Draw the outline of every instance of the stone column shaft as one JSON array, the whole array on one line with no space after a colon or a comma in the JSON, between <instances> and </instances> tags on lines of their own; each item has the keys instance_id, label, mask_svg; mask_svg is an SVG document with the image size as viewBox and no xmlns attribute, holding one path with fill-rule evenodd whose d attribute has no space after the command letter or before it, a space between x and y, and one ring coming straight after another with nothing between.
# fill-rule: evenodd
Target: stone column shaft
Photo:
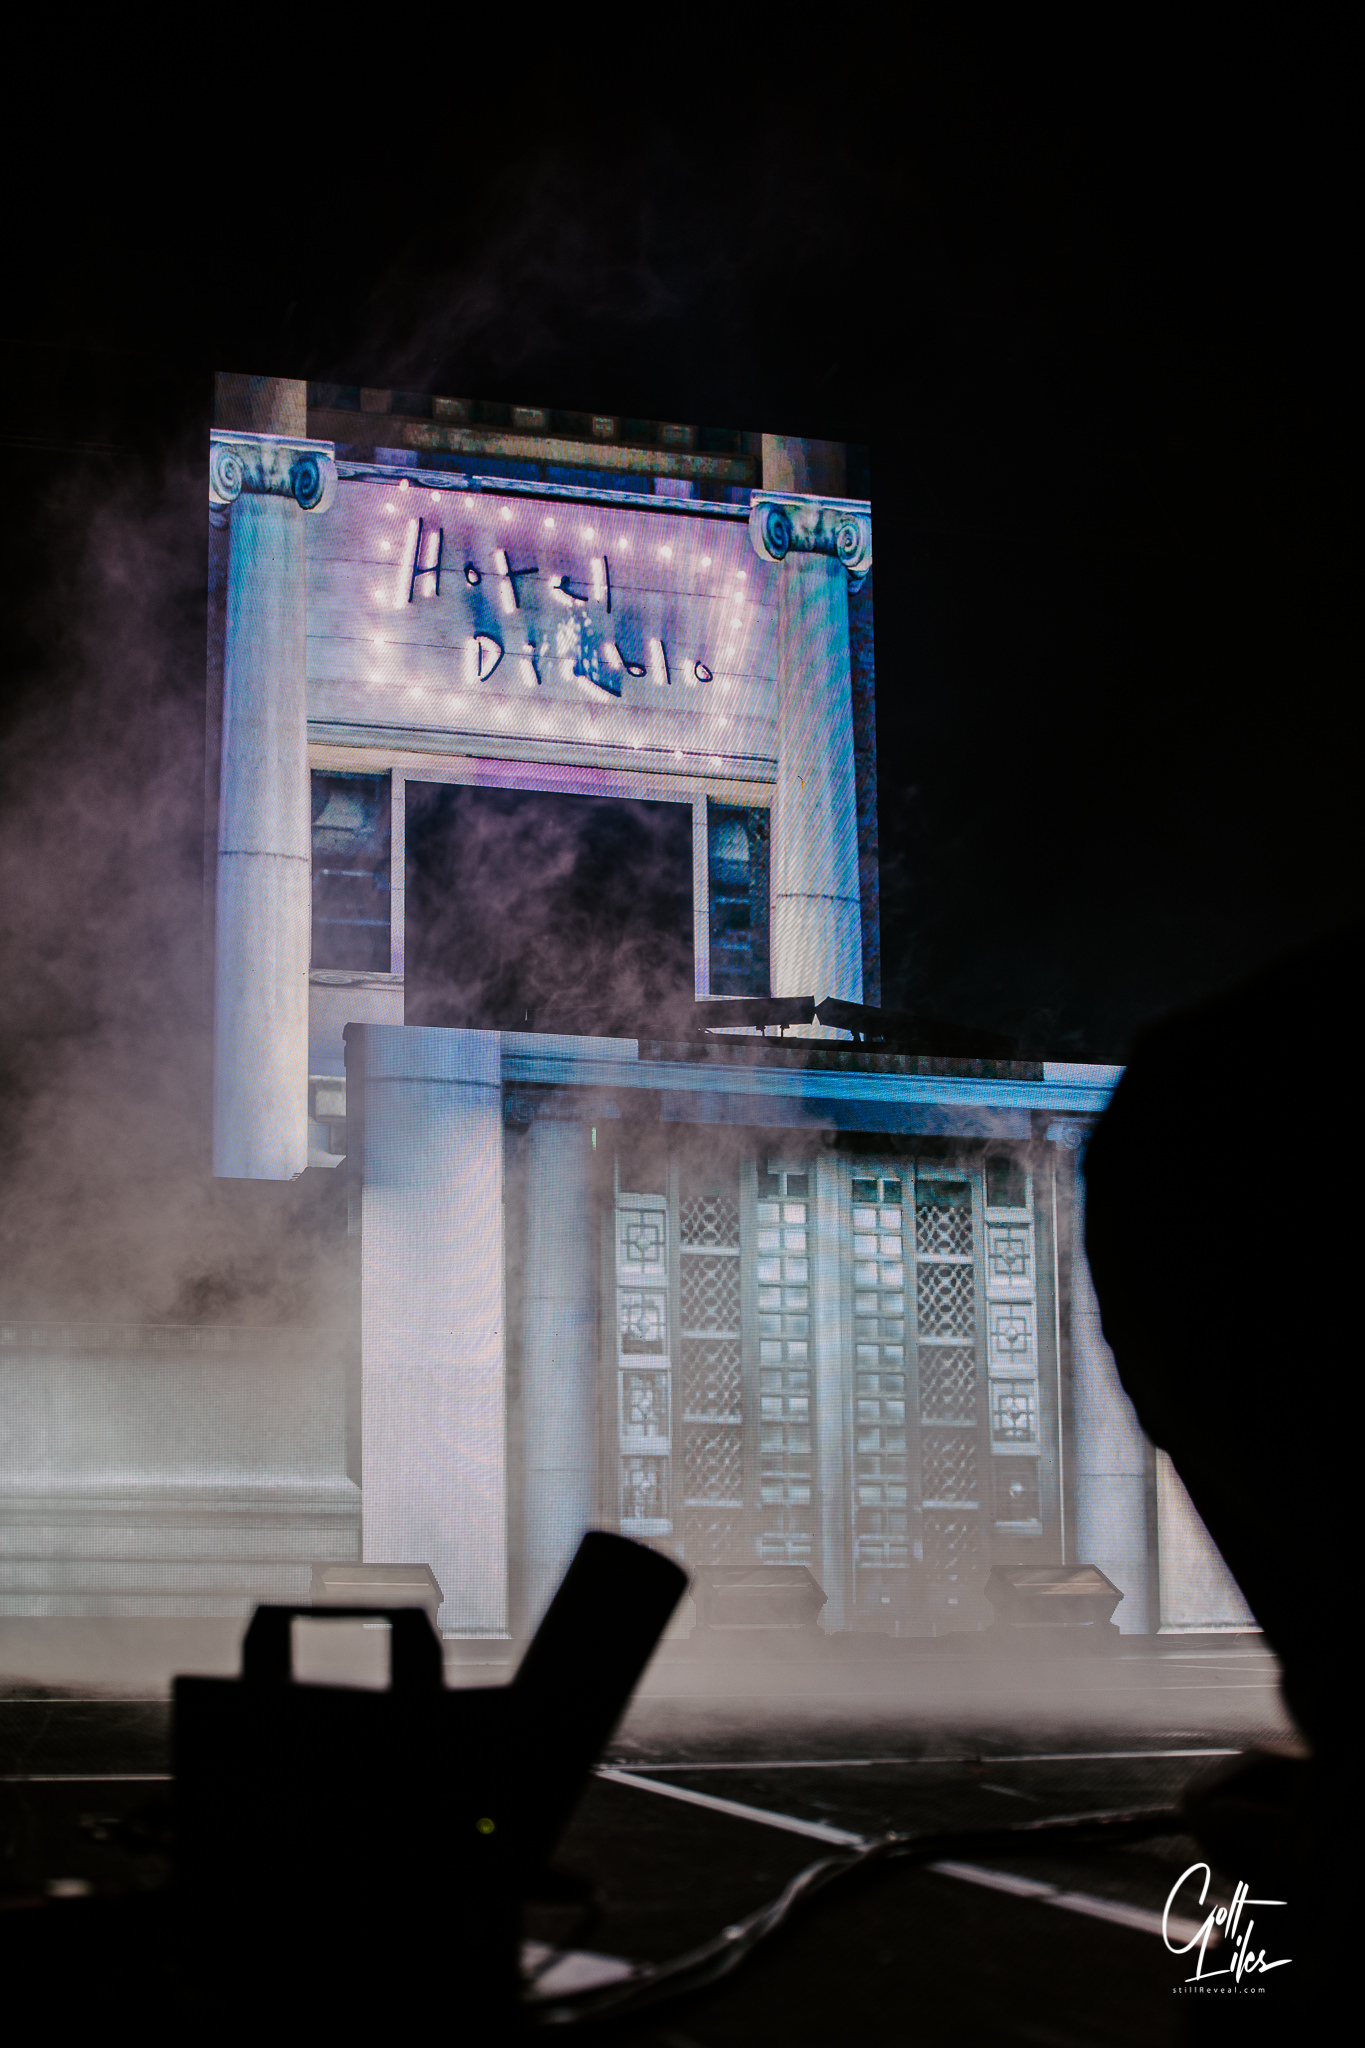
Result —
<instances>
[{"instance_id":1,"label":"stone column shaft","mask_svg":"<svg viewBox=\"0 0 1365 2048\"><path fill-rule=\"evenodd\" d=\"M507 1544L504 1211L504 1137L499 1036L489 1032L351 1025L347 1042L348 1091L356 1108L355 1148L345 1170L355 1178L360 1227L363 1529L366 1562L429 1563L444 1591L441 1628L468 1636L498 1636L507 1630Z\"/></svg>"},{"instance_id":2,"label":"stone column shaft","mask_svg":"<svg viewBox=\"0 0 1365 2048\"><path fill-rule=\"evenodd\" d=\"M862 1002L862 953L848 605L848 589L860 588L872 566L870 506L764 489L750 504L749 540L762 561L783 564L779 581L777 669L778 705L777 764L771 823L770 982L772 994ZM827 1035L821 1026L811 1026L810 1035Z\"/></svg>"},{"instance_id":3,"label":"stone column shaft","mask_svg":"<svg viewBox=\"0 0 1365 2048\"><path fill-rule=\"evenodd\" d=\"M1077 1152L1074 1185L1071 1330L1072 1334L1075 1479L1075 1562L1097 1565L1125 1595L1113 1618L1123 1633L1145 1633L1151 1628L1146 1490L1145 1440L1132 1405L1121 1384L1114 1358L1102 1334L1099 1306L1084 1251L1084 1184Z\"/></svg>"},{"instance_id":4,"label":"stone column shaft","mask_svg":"<svg viewBox=\"0 0 1365 2048\"><path fill-rule=\"evenodd\" d=\"M307 1165L307 1048L311 907L311 822L307 749L305 514L282 497L242 497L233 508L228 595L219 823L215 1003L214 1172L225 1177L285 1180L297 1176Z\"/></svg>"},{"instance_id":5,"label":"stone column shaft","mask_svg":"<svg viewBox=\"0 0 1365 2048\"><path fill-rule=\"evenodd\" d=\"M792 558L784 568L780 599L778 757L771 840L771 985L774 995L834 996L857 1003L862 1000L861 935L846 573L837 561L815 554Z\"/></svg>"},{"instance_id":6,"label":"stone column shaft","mask_svg":"<svg viewBox=\"0 0 1365 2048\"><path fill-rule=\"evenodd\" d=\"M598 1500L597 1420L599 1395L597 1243L589 1179L590 1159L588 1130L579 1122L538 1119L528 1135L526 1263L522 1397L524 1455L523 1622L529 1633L537 1625L585 1531L595 1523Z\"/></svg>"}]
</instances>

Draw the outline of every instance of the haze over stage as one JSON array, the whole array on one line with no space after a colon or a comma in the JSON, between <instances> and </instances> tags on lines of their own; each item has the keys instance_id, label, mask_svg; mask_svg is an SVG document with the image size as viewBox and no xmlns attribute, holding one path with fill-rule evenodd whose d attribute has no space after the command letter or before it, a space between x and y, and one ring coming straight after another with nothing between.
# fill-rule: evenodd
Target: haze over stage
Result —
<instances>
[{"instance_id":1,"label":"haze over stage","mask_svg":"<svg viewBox=\"0 0 1365 2048\"><path fill-rule=\"evenodd\" d=\"M774 1898L811 1861L840 1853L839 1836L869 1840L885 1830L989 1830L1059 1814L1170 1806L1226 1753L1287 1734L1272 1660L1256 1638L1226 1636L1130 1646L1119 1659L993 1661L934 1649L909 1655L842 1659L694 1658L688 1644L664 1646L607 1753L609 1767L642 1784L596 1779L564 1839L562 1864L600 1892L601 1914L590 1936L576 1933L571 1901L536 1906L525 1931L538 1943L638 1962L676 1957ZM1191 1966L1163 1949L1158 1922L1169 1891L1198 1851L1177 1833L1127 1846L957 1848L952 1874L890 1864L844 1894L829 1892L735 1977L677 2012L641 2017L621 2038L648 2048L671 2028L713 2048L744 2034L822 2045L850 2023L874 2040L914 2027L931 2039L992 2034L1027 2039L1030 2026L1137 2045L1176 2038L1176 1986ZM123 1894L162 1867L155 1821L131 1821L160 1791L153 1774L167 1769L166 1704L27 1687L0 1702L0 1805L10 1817L17 1878L36 1895L51 1877ZM149 2014L167 1989L135 1926L117 1920L107 1944L87 1915L81 1923L82 1980L68 1990L74 2009L108 2010L133 1982ZM84 1902L59 1900L45 1909L4 1915L0 1939L22 1939L26 1956L61 1955L67 1938L56 1918ZM450 1659L449 1680L493 1684L509 1666ZM1215 1895L1229 1897L1233 1873L1217 1875ZM236 1668L235 1649L225 1644L221 1669Z\"/></svg>"}]
</instances>

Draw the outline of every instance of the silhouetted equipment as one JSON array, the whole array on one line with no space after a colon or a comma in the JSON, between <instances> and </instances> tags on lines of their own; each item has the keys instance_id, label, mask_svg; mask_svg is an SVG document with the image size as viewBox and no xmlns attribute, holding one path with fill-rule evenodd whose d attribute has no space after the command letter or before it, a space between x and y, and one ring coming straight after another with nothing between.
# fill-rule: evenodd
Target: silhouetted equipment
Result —
<instances>
[{"instance_id":1,"label":"silhouetted equipment","mask_svg":"<svg viewBox=\"0 0 1365 2048\"><path fill-rule=\"evenodd\" d=\"M758 1565L701 1569L693 1579L699 1631L738 1633L814 1631L828 1597L808 1567L801 1565Z\"/></svg>"},{"instance_id":2,"label":"silhouetted equipment","mask_svg":"<svg viewBox=\"0 0 1365 2048\"><path fill-rule=\"evenodd\" d=\"M910 1013L885 1010L828 997L815 1008L815 1017L824 1026L847 1030L869 1048L921 1057L1012 1059L1018 1051L1012 1039L1000 1033Z\"/></svg>"},{"instance_id":3,"label":"silhouetted equipment","mask_svg":"<svg viewBox=\"0 0 1365 2048\"><path fill-rule=\"evenodd\" d=\"M465 2024L507 2021L518 1997L519 1901L555 1847L593 1766L688 1583L676 1563L623 1537L587 1534L511 1686L446 1690L440 1641L421 1606L327 1605L327 1618L385 1620L390 1626L391 1682L387 1691L294 1683L291 1674L291 1623L316 1607L258 1607L245 1636L240 1679L176 1678L173 1740L177 1873L188 1967L218 2002L236 2000L242 2020L259 2011L263 1986L275 2017L356 2021L358 2010L392 2008L395 1965L414 1955L430 1959Z\"/></svg>"},{"instance_id":4,"label":"silhouetted equipment","mask_svg":"<svg viewBox=\"0 0 1365 2048\"><path fill-rule=\"evenodd\" d=\"M697 1035L748 1028L763 1031L813 1023L849 1032L869 1050L923 1057L1008 1060L1017 1056L1017 1046L1005 1034L915 1014L887 1010L828 997L817 1003L813 997L754 997L695 1002L692 1012L693 1029Z\"/></svg>"},{"instance_id":5,"label":"silhouetted equipment","mask_svg":"<svg viewBox=\"0 0 1365 2048\"><path fill-rule=\"evenodd\" d=\"M1114 1610L1124 1596L1094 1564L1069 1566L995 1566L989 1574L983 1591L995 1611L997 1625L1020 1629L1095 1628L1108 1630Z\"/></svg>"},{"instance_id":6,"label":"silhouetted equipment","mask_svg":"<svg viewBox=\"0 0 1365 2048\"><path fill-rule=\"evenodd\" d=\"M332 1562L313 1564L309 1596L313 1607L333 1608L376 1600L387 1608L421 1606L428 1614L435 1628L444 1594L429 1564Z\"/></svg>"},{"instance_id":7,"label":"silhouetted equipment","mask_svg":"<svg viewBox=\"0 0 1365 2048\"><path fill-rule=\"evenodd\" d=\"M817 1015L814 997L770 997L734 998L694 1002L692 1020L694 1031L700 1035L713 1030L757 1029L763 1031L775 1028L782 1032L791 1026L813 1023Z\"/></svg>"},{"instance_id":8,"label":"silhouetted equipment","mask_svg":"<svg viewBox=\"0 0 1365 2048\"><path fill-rule=\"evenodd\" d=\"M536 1798L523 1814L524 1861L534 1865L551 1855L588 1773L621 1715L689 1582L681 1568L649 1547L605 1532L588 1532L527 1649L510 1687L519 1700L522 1723L536 1746Z\"/></svg>"}]
</instances>

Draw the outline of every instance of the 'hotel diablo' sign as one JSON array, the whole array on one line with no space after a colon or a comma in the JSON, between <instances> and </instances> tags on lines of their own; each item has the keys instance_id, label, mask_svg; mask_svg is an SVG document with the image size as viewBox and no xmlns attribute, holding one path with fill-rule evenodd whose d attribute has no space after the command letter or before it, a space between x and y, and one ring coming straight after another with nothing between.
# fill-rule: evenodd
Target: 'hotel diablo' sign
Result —
<instances>
[{"instance_id":1,"label":"'hotel diablo' sign","mask_svg":"<svg viewBox=\"0 0 1365 2048\"><path fill-rule=\"evenodd\" d=\"M325 516L307 520L309 723L363 743L365 730L478 731L538 745L619 749L660 762L771 779L776 748L776 607L782 563L762 557L751 542L749 508L537 493L342 463L335 499Z\"/></svg>"}]
</instances>

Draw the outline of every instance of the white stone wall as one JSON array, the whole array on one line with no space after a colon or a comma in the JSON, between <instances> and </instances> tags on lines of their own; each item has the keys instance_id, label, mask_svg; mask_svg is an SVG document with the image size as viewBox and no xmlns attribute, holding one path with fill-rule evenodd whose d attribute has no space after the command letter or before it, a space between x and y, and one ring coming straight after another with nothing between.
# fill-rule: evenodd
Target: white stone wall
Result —
<instances>
[{"instance_id":1,"label":"white stone wall","mask_svg":"<svg viewBox=\"0 0 1365 2048\"><path fill-rule=\"evenodd\" d=\"M258 1601L306 1601L313 1563L358 1557L361 1500L345 1469L346 1389L341 1350L266 1330L0 1324L0 1615L32 1617L245 1616Z\"/></svg>"}]
</instances>

